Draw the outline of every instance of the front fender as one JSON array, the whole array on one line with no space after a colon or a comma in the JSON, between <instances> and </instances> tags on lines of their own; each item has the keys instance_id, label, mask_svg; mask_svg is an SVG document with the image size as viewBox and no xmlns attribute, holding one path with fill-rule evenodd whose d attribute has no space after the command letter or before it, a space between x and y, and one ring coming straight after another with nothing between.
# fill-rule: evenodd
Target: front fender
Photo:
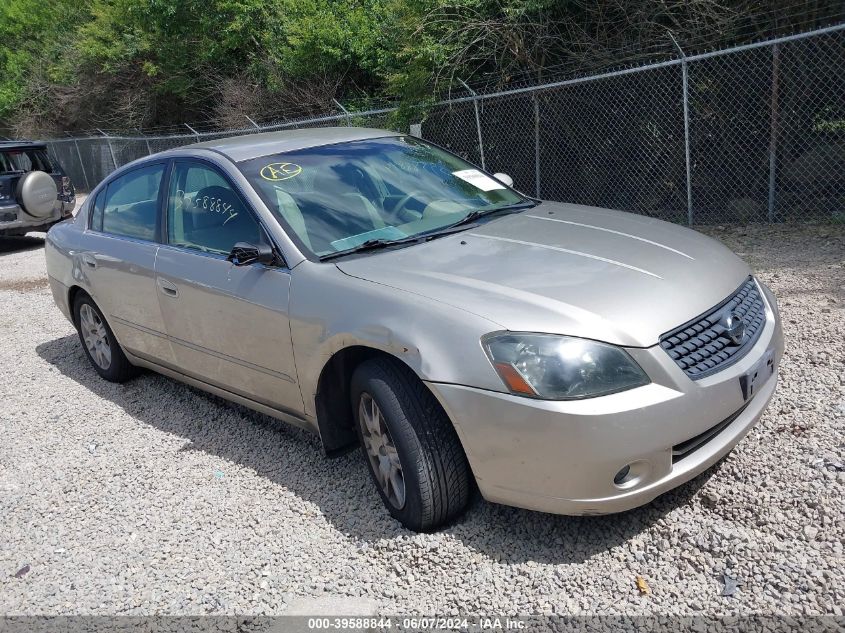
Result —
<instances>
[{"instance_id":1,"label":"front fender","mask_svg":"<svg viewBox=\"0 0 845 633\"><path fill-rule=\"evenodd\" d=\"M489 362L480 344L482 335L502 328L498 324L478 315L415 294L346 275L333 265L306 261L292 270L290 309L291 334L297 371L307 416L316 417L315 397L321 372L333 355L347 347L362 346L383 351L403 361L422 379L427 381L469 385L483 389L502 390L502 384Z\"/></svg>"}]
</instances>

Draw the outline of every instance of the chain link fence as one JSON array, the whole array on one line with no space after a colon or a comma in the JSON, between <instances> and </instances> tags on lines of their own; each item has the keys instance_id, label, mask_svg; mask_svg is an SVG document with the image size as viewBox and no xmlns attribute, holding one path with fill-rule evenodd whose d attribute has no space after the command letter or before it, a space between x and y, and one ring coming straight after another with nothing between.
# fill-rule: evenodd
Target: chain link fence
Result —
<instances>
[{"instance_id":1,"label":"chain link fence","mask_svg":"<svg viewBox=\"0 0 845 633\"><path fill-rule=\"evenodd\" d=\"M845 24L715 52L687 56L679 47L676 59L597 75L506 91L477 94L468 87L464 95L437 103L411 131L454 152L492 172L508 172L518 189L541 198L625 210L691 225L761 222L845 222ZM90 189L115 168L141 156L201 140L265 131L338 125L397 128L393 108L352 112L343 111L325 116L233 130L161 136L107 136L49 140L48 145L80 189Z\"/></svg>"}]
</instances>

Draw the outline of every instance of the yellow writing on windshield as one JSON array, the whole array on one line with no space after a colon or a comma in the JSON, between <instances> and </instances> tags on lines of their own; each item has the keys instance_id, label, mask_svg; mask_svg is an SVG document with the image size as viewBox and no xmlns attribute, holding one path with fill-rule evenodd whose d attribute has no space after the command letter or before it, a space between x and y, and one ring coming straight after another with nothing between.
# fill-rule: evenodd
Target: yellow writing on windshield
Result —
<instances>
[{"instance_id":1,"label":"yellow writing on windshield","mask_svg":"<svg viewBox=\"0 0 845 633\"><path fill-rule=\"evenodd\" d=\"M271 163L263 167L260 171L260 175L263 179L274 182L288 179L298 175L302 172L302 167L294 163L282 162Z\"/></svg>"}]
</instances>

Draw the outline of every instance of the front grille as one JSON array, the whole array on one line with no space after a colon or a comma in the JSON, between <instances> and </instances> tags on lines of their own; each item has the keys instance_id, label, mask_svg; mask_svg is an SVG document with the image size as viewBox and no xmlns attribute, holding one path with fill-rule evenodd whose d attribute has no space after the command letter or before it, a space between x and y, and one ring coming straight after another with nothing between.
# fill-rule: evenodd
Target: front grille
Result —
<instances>
[{"instance_id":1,"label":"front grille","mask_svg":"<svg viewBox=\"0 0 845 633\"><path fill-rule=\"evenodd\" d=\"M4 222L8 222L17 220L17 212L0 212L0 221Z\"/></svg>"},{"instance_id":2,"label":"front grille","mask_svg":"<svg viewBox=\"0 0 845 633\"><path fill-rule=\"evenodd\" d=\"M727 367L739 360L752 346L762 332L765 321L765 306L759 288L753 278L749 277L738 290L721 303L706 313L670 332L660 336L660 345L686 374L694 380L710 375ZM730 339L727 318L732 315L734 319L734 325L737 318L744 324L745 332L743 338L737 343Z\"/></svg>"},{"instance_id":3,"label":"front grille","mask_svg":"<svg viewBox=\"0 0 845 633\"><path fill-rule=\"evenodd\" d=\"M692 438L672 447L672 460L673 464L683 459L718 435L722 431L739 417L748 405L746 404L733 414L724 420L700 434Z\"/></svg>"}]
</instances>

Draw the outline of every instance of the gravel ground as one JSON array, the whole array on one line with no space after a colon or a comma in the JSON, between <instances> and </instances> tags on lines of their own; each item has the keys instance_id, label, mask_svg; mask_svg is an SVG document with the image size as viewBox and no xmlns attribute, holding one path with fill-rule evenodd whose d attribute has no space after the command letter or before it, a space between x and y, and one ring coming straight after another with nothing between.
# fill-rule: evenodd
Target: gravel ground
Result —
<instances>
[{"instance_id":1,"label":"gravel ground","mask_svg":"<svg viewBox=\"0 0 845 633\"><path fill-rule=\"evenodd\" d=\"M0 241L0 295L4 317L0 322L0 380L5 386L0 416L0 614L276 614L307 597L336 596L375 601L384 613L621 614L843 614L845 570L843 563L845 463L845 229L825 228L753 228L709 230L748 260L779 296L787 339L781 386L760 425L717 467L648 506L622 515L590 518L559 517L477 502L461 522L435 535L416 535L401 528L383 509L358 452L332 461L322 457L316 438L157 375L147 374L123 386L103 382L87 363L73 329L54 307L45 275L43 241L37 237ZM722 596L725 574L738 584L733 596ZM639 575L651 590L646 594L636 588Z\"/></svg>"}]
</instances>

